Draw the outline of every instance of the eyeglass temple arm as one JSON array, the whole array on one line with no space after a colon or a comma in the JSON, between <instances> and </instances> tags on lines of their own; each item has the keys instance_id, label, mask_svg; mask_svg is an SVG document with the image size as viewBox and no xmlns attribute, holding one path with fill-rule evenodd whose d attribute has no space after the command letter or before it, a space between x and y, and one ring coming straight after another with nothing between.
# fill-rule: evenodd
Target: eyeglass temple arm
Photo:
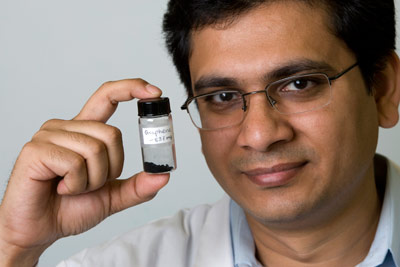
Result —
<instances>
[{"instance_id":1,"label":"eyeglass temple arm","mask_svg":"<svg viewBox=\"0 0 400 267\"><path fill-rule=\"evenodd\" d=\"M339 78L348 72L359 64L357 61L356 63L355 63L346 69L336 75L332 77L328 77L330 82Z\"/></svg>"},{"instance_id":2,"label":"eyeglass temple arm","mask_svg":"<svg viewBox=\"0 0 400 267\"><path fill-rule=\"evenodd\" d=\"M188 97L181 107L180 106L181 110L187 110L188 108L188 104L190 100L191 102L192 98L193 97Z\"/></svg>"}]
</instances>

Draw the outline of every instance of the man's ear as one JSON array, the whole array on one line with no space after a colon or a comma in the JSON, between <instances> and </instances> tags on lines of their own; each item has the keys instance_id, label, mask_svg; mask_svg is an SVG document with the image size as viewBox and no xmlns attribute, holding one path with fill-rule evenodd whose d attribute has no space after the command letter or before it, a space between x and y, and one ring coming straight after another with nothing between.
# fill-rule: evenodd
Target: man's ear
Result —
<instances>
[{"instance_id":1,"label":"man's ear","mask_svg":"<svg viewBox=\"0 0 400 267\"><path fill-rule=\"evenodd\" d=\"M375 76L374 87L374 95L377 107L378 113L378 117L379 125L384 128L390 128L396 125L399 119L399 115L400 89L400 61L398 55L393 51L387 60L385 68Z\"/></svg>"},{"instance_id":2,"label":"man's ear","mask_svg":"<svg viewBox=\"0 0 400 267\"><path fill-rule=\"evenodd\" d=\"M201 152L203 155L204 156L203 144L201 142ZM197 129L199 134L200 136L200 129Z\"/></svg>"}]
</instances>

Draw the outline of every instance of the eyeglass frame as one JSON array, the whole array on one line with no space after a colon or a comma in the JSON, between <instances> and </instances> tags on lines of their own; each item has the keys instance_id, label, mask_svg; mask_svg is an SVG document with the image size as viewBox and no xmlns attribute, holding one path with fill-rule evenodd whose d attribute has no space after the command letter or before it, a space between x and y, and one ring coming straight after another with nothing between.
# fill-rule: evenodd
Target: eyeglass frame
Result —
<instances>
[{"instance_id":1,"label":"eyeglass frame","mask_svg":"<svg viewBox=\"0 0 400 267\"><path fill-rule=\"evenodd\" d=\"M275 107L276 101L268 95L268 90L271 85L288 80L294 79L297 77L301 77L309 75L323 75L327 78L330 88L332 85L332 81L336 80L360 64L356 62L349 67L335 75L330 77L325 73L321 72L307 73L299 75L290 76L268 83L263 90L251 91L252 92L242 93L239 91L236 92L241 95L243 104L242 109L245 113L247 109L247 104L245 98L246 96L255 94L265 92L267 97L268 101L272 107L280 113L282 113ZM189 97L187 99L181 107L181 110L186 110L190 117L192 118L189 111L188 106L191 102L197 98L203 97L205 96L214 94L216 92L211 92ZM191 119L193 123L197 128L205 130L207 128L198 127ZM309 112L315 109L313 109L304 112ZM296 113L288 113L291 114L298 114ZM226 127L231 127L230 125ZM219 127L215 129L220 129ZM329 104L329 102L325 105ZM321 106L322 107L326 105Z\"/></svg>"}]
</instances>

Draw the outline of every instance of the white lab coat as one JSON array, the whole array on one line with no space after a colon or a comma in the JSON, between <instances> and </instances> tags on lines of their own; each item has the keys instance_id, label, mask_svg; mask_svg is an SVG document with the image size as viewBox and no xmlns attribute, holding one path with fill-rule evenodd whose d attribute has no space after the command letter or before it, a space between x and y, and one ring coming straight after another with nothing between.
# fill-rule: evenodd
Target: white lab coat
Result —
<instances>
[{"instance_id":1,"label":"white lab coat","mask_svg":"<svg viewBox=\"0 0 400 267\"><path fill-rule=\"evenodd\" d=\"M189 210L182 210L174 216L155 221L97 247L87 249L67 260L60 263L57 267L73 267L78 266L99 267L126 266L145 267L220 267L233 267L233 260L231 242L229 216L229 198L227 196L213 205L201 205Z\"/></svg>"}]
</instances>

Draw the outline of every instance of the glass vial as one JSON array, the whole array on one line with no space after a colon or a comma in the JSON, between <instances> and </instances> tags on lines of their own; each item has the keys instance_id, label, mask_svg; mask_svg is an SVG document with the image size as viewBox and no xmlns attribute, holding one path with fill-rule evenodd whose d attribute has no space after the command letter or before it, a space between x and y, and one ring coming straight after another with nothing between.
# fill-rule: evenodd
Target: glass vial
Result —
<instances>
[{"instance_id":1,"label":"glass vial","mask_svg":"<svg viewBox=\"0 0 400 267\"><path fill-rule=\"evenodd\" d=\"M171 113L169 100L166 96L162 98L146 99L138 101L139 126L143 165L144 171L150 173L163 173L170 172L176 169L176 160L174 138Z\"/></svg>"}]
</instances>

